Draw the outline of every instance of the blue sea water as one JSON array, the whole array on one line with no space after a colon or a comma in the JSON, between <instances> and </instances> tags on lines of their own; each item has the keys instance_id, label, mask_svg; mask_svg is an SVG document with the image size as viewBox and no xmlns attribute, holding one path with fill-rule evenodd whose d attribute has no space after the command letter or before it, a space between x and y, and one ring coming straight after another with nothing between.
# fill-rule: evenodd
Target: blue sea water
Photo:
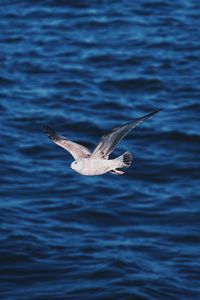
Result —
<instances>
[{"instance_id":1,"label":"blue sea water","mask_svg":"<svg viewBox=\"0 0 200 300\"><path fill-rule=\"evenodd\" d=\"M199 136L198 116L200 93L200 2L195 0L177 0L67 1L62 0L30 1L5 0L0 3L0 123L1 129L0 150L0 300L108 300L112 299L129 300L200 300L200 211L199 188ZM134 155L133 163L123 176L108 175L93 177L84 177L73 172L69 167L73 159L67 152L50 142L42 130L44 123L49 125L68 138L83 144L92 150L98 142L101 136L117 126L139 117L158 108L164 109L137 128L123 140L113 154L113 158L127 150Z\"/></svg>"}]
</instances>

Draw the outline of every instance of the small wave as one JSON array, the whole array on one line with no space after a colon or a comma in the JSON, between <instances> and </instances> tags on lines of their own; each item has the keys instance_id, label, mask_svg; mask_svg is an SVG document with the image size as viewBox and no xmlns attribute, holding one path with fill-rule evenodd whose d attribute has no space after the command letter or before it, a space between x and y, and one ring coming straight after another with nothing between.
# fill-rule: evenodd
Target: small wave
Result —
<instances>
[{"instance_id":1,"label":"small wave","mask_svg":"<svg viewBox=\"0 0 200 300\"><path fill-rule=\"evenodd\" d=\"M161 80L155 79L138 78L136 79L122 79L114 80L110 79L102 81L102 86L108 88L115 88L123 90L136 90L155 91L162 90L163 86L163 84Z\"/></svg>"},{"instance_id":2,"label":"small wave","mask_svg":"<svg viewBox=\"0 0 200 300\"><path fill-rule=\"evenodd\" d=\"M87 209L86 211L85 209L81 212L80 213L80 219L85 218L89 223L93 223L93 225L110 226L118 226L119 224L119 217L113 212L107 212L103 210L102 211L92 210Z\"/></svg>"},{"instance_id":3,"label":"small wave","mask_svg":"<svg viewBox=\"0 0 200 300\"><path fill-rule=\"evenodd\" d=\"M8 77L6 77L0 76L0 85L4 86L5 85L10 85L16 82L12 79Z\"/></svg>"},{"instance_id":4,"label":"small wave","mask_svg":"<svg viewBox=\"0 0 200 300\"><path fill-rule=\"evenodd\" d=\"M2 112L6 111L6 109L1 103L0 105L0 111Z\"/></svg>"},{"instance_id":5,"label":"small wave","mask_svg":"<svg viewBox=\"0 0 200 300\"><path fill-rule=\"evenodd\" d=\"M170 140L176 141L179 142L179 141L186 142L199 142L200 140L200 135L194 134L188 134L184 132L174 131L170 131L172 132L166 132L161 134L162 139L163 137L169 141Z\"/></svg>"}]
</instances>

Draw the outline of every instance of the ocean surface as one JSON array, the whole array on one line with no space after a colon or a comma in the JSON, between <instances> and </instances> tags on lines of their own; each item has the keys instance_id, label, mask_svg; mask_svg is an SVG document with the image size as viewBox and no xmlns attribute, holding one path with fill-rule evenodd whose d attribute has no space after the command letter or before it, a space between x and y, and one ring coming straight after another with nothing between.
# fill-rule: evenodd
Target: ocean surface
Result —
<instances>
[{"instance_id":1,"label":"ocean surface","mask_svg":"<svg viewBox=\"0 0 200 300\"><path fill-rule=\"evenodd\" d=\"M0 215L0 300L185 300L200 300L200 248L199 145L200 139L198 110L200 106L200 2L195 0L153 0L91 1L87 0L69 1L18 1L6 0L1 2L0 11ZM90 177L78 175L69 167L73 159L66 151L52 143L42 131L42 127L47 124L66 137L82 144L92 150L103 135L115 127L160 108L160 112L140 125L121 142L111 157L130 151L134 157L132 164L123 176L107 175Z\"/></svg>"}]
</instances>

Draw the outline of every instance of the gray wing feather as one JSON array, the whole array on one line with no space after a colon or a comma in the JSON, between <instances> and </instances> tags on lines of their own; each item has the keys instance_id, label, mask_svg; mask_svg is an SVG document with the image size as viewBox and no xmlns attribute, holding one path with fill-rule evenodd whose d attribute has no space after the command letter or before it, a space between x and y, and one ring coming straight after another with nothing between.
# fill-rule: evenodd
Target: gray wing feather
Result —
<instances>
[{"instance_id":1,"label":"gray wing feather","mask_svg":"<svg viewBox=\"0 0 200 300\"><path fill-rule=\"evenodd\" d=\"M91 158L103 158L107 159L109 155L115 148L122 139L133 129L145 120L150 117L156 113L160 111L161 110L156 110L142 117L132 121L128 123L113 129L111 133L108 134L103 136L100 142L96 147L91 156Z\"/></svg>"},{"instance_id":2,"label":"gray wing feather","mask_svg":"<svg viewBox=\"0 0 200 300\"><path fill-rule=\"evenodd\" d=\"M53 141L54 143L68 151L74 158L76 160L85 157L89 157L91 154L91 152L85 147L84 146L77 143L73 142L69 140L63 136L59 135L53 130L48 126L44 126L43 131L48 135L49 139Z\"/></svg>"}]
</instances>

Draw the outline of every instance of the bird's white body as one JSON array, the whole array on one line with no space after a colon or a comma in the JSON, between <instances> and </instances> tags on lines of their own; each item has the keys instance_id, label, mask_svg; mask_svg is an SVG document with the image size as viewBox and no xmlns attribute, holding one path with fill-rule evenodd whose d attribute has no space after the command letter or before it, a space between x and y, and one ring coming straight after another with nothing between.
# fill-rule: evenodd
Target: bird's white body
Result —
<instances>
[{"instance_id":1,"label":"bird's white body","mask_svg":"<svg viewBox=\"0 0 200 300\"><path fill-rule=\"evenodd\" d=\"M116 159L109 159L111 160L101 159L84 158L76 161L75 161L71 164L71 168L75 170L79 174L88 176L101 175L109 172L118 168L120 168L124 167L124 163L120 160Z\"/></svg>"}]
</instances>

